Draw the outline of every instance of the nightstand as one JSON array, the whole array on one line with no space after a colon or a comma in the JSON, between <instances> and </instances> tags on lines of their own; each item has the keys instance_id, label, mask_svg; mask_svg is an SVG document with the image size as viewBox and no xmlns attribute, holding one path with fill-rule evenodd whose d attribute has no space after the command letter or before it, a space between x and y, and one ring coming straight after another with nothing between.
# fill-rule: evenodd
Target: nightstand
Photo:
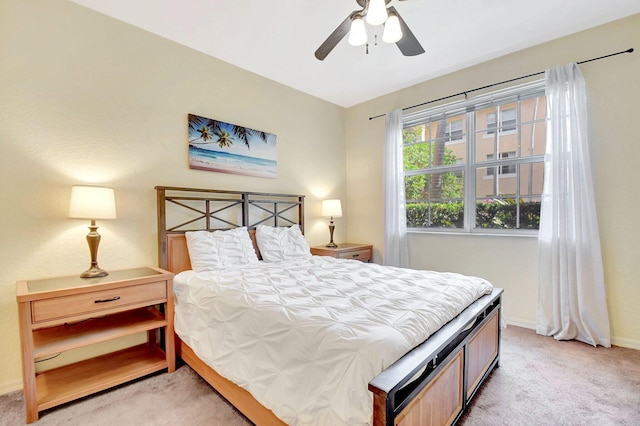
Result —
<instances>
[{"instance_id":1,"label":"nightstand","mask_svg":"<svg viewBox=\"0 0 640 426\"><path fill-rule=\"evenodd\" d=\"M311 247L311 255L328 256L344 259L352 259L359 260L363 262L370 262L372 259L372 250L373 246L365 244L343 243L345 244L339 244L337 248L331 248L324 246L319 246Z\"/></svg>"},{"instance_id":2,"label":"nightstand","mask_svg":"<svg viewBox=\"0 0 640 426\"><path fill-rule=\"evenodd\" d=\"M173 372L175 368L172 273L152 267L113 271L107 276L95 278L83 278L73 276L17 282L17 293L27 424L36 421L41 411L164 369ZM36 373L35 359L54 356L65 351L115 339L141 332L147 332L146 343L71 364ZM164 329L165 351L157 343L157 331Z\"/></svg>"}]
</instances>

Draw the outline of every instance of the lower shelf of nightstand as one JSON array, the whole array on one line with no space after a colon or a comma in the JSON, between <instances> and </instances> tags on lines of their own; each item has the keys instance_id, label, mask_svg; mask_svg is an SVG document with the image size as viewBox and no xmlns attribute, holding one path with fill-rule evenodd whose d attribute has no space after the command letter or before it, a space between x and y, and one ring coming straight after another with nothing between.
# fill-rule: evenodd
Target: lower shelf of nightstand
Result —
<instances>
[{"instance_id":1,"label":"lower shelf of nightstand","mask_svg":"<svg viewBox=\"0 0 640 426\"><path fill-rule=\"evenodd\" d=\"M35 359L47 356L92 344L114 339L125 336L156 329L167 326L167 322L164 317L157 309L146 307L82 321L76 324L64 325L36 330L33 332L34 348L33 355Z\"/></svg>"},{"instance_id":2,"label":"lower shelf of nightstand","mask_svg":"<svg viewBox=\"0 0 640 426\"><path fill-rule=\"evenodd\" d=\"M104 355L36 374L36 382L38 409L40 411L92 394L166 368L167 364L165 352L156 345L144 344Z\"/></svg>"}]
</instances>

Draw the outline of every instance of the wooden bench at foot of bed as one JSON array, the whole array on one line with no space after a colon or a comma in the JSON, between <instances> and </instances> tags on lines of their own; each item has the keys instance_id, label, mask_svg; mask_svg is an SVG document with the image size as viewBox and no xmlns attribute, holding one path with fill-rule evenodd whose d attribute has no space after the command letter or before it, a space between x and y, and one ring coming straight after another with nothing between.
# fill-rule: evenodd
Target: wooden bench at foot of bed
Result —
<instances>
[{"instance_id":1,"label":"wooden bench at foot of bed","mask_svg":"<svg viewBox=\"0 0 640 426\"><path fill-rule=\"evenodd\" d=\"M455 424L466 410L481 385L493 369L499 365L500 333L501 289L494 289L491 294L482 297L419 346L414 349L380 374L369 383L369 389L374 395L374 425L423 426L438 426Z\"/></svg>"}]
</instances>

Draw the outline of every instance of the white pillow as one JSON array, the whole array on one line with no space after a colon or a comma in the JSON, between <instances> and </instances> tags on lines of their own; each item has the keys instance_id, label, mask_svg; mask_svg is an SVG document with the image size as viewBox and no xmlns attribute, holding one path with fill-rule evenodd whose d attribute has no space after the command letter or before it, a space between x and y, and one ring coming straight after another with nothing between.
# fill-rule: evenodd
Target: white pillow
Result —
<instances>
[{"instance_id":1,"label":"white pillow","mask_svg":"<svg viewBox=\"0 0 640 426\"><path fill-rule=\"evenodd\" d=\"M246 227L240 227L238 228L221 231L191 231L185 233L192 269L196 272L208 271L227 268L235 268L257 263L259 262L254 248Z\"/></svg>"},{"instance_id":2,"label":"white pillow","mask_svg":"<svg viewBox=\"0 0 640 426\"><path fill-rule=\"evenodd\" d=\"M276 262L289 259L302 258L311 258L310 248L297 224L290 227L275 227L259 225L256 228L256 239L263 260L267 262Z\"/></svg>"}]
</instances>

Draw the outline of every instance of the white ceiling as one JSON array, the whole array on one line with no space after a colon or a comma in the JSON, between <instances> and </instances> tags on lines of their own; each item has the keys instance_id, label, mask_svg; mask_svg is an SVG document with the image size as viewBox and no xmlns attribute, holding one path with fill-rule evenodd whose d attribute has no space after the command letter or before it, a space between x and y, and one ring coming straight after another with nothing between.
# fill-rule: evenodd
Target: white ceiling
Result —
<instances>
[{"instance_id":1,"label":"white ceiling","mask_svg":"<svg viewBox=\"0 0 640 426\"><path fill-rule=\"evenodd\" d=\"M531 46L640 12L640 0L390 0L427 52L416 57L403 57L395 45L370 46L370 53L365 55L365 48L349 46L345 37L324 61L317 60L313 53L326 38L352 11L360 9L355 0L72 0L72 1L309 94L344 107L348 107L420 82Z\"/></svg>"}]
</instances>

